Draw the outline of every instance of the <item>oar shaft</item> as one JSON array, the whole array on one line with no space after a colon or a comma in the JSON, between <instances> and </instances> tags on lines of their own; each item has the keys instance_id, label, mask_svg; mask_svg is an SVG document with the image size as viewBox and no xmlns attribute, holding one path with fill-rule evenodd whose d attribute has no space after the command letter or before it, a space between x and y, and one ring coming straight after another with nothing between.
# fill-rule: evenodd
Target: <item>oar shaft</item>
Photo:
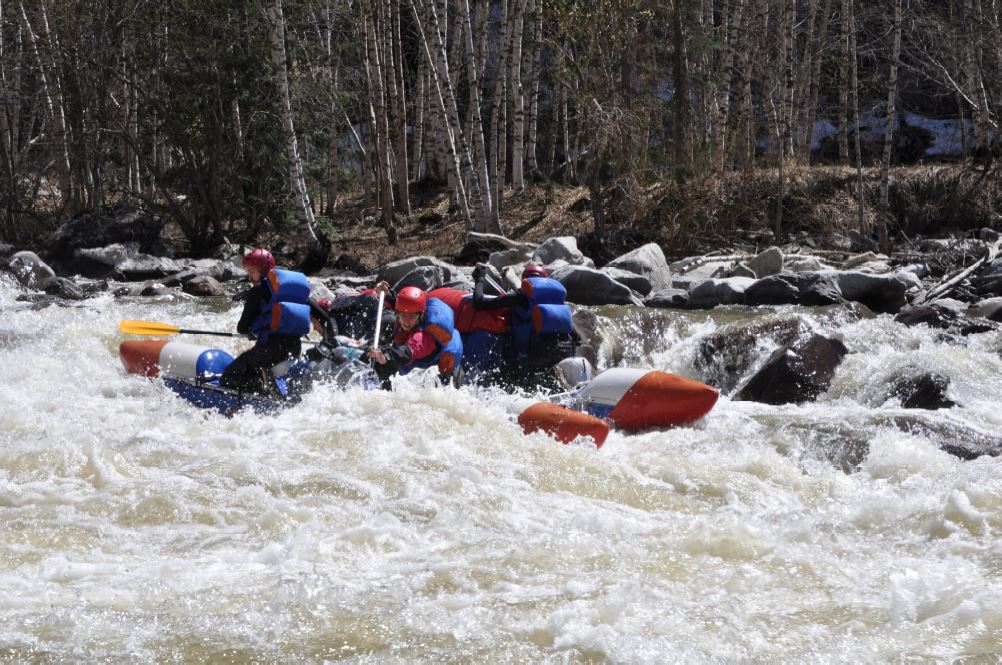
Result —
<instances>
[{"instance_id":1,"label":"oar shaft","mask_svg":"<svg viewBox=\"0 0 1002 665\"><path fill-rule=\"evenodd\" d=\"M385 295L384 290L379 292L376 319L372 348L374 349L378 348L379 344L381 329L381 325Z\"/></svg>"},{"instance_id":2,"label":"oar shaft","mask_svg":"<svg viewBox=\"0 0 1002 665\"><path fill-rule=\"evenodd\" d=\"M232 337L245 337L247 336L239 333L199 330L190 329L179 329L177 333L190 334L195 334L219 336Z\"/></svg>"},{"instance_id":3,"label":"oar shaft","mask_svg":"<svg viewBox=\"0 0 1002 665\"><path fill-rule=\"evenodd\" d=\"M508 292L504 289L493 280L490 275L485 273L484 276L485 281L497 291L499 295L504 295Z\"/></svg>"}]
</instances>

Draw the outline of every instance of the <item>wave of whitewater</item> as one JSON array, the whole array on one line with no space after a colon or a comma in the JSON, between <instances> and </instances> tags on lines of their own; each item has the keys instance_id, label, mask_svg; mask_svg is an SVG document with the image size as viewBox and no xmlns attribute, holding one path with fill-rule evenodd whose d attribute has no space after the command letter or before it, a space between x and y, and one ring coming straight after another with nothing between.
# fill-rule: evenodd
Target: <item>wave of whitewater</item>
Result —
<instances>
[{"instance_id":1,"label":"wave of whitewater","mask_svg":"<svg viewBox=\"0 0 1002 665\"><path fill-rule=\"evenodd\" d=\"M942 344L929 330L903 328L884 316L841 328L849 352L830 391L814 404L778 407L722 399L697 426L639 435L610 434L605 446L560 445L542 434L524 436L506 413L469 390L437 389L401 382L395 392L340 392L322 386L297 407L273 417L242 413L231 419L195 409L157 383L124 374L117 356L119 319L146 319L203 329L233 329L238 306L179 298L119 300L106 296L65 307L31 308L8 280L0 283L0 660L43 662L275 662L332 660L410 662L841 662L1002 658L1002 461L988 456L964 463L925 438L885 423L905 411L893 403L875 403L875 383L907 362L951 377L950 397L962 405L927 416L993 433L1002 431L1002 335L978 335L965 347ZM691 376L696 342L726 321L755 312L644 312L601 316L620 336L626 360Z\"/></svg>"}]
</instances>

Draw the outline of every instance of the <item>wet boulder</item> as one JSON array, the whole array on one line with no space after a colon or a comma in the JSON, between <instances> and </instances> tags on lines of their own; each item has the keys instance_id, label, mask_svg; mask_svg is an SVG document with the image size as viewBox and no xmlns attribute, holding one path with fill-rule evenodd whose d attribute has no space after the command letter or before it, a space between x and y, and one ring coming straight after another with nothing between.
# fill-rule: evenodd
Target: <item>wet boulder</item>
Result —
<instances>
[{"instance_id":1,"label":"wet boulder","mask_svg":"<svg viewBox=\"0 0 1002 665\"><path fill-rule=\"evenodd\" d=\"M579 337L580 341L576 350L576 355L587 359L593 366L598 364L599 352L605 340L601 330L599 317L591 310L579 307L574 309L572 316L573 327Z\"/></svg>"},{"instance_id":2,"label":"wet boulder","mask_svg":"<svg viewBox=\"0 0 1002 665\"><path fill-rule=\"evenodd\" d=\"M731 398L737 400L762 402L774 405L812 401L828 389L837 368L848 351L840 340L813 334L804 339L798 340L777 349L766 362Z\"/></svg>"},{"instance_id":3,"label":"wet boulder","mask_svg":"<svg viewBox=\"0 0 1002 665\"><path fill-rule=\"evenodd\" d=\"M993 322L986 319L971 318L962 314L955 308L938 302L924 304L905 307L894 317L895 321L907 326L925 325L931 328L946 330L964 336L997 330L998 326Z\"/></svg>"},{"instance_id":4,"label":"wet boulder","mask_svg":"<svg viewBox=\"0 0 1002 665\"><path fill-rule=\"evenodd\" d=\"M963 460L972 460L984 455L995 456L1002 454L1002 439L999 435L940 416L934 416L918 411L906 415L893 417L889 424L895 426L902 431L913 435L924 436L940 449Z\"/></svg>"},{"instance_id":5,"label":"wet boulder","mask_svg":"<svg viewBox=\"0 0 1002 665\"><path fill-rule=\"evenodd\" d=\"M782 273L758 280L747 288L744 293L744 304L752 306L793 304L808 306L821 306L842 303L844 299L837 283L831 274L813 273Z\"/></svg>"},{"instance_id":6,"label":"wet boulder","mask_svg":"<svg viewBox=\"0 0 1002 665\"><path fill-rule=\"evenodd\" d=\"M904 371L892 378L888 390L888 398L896 398L900 400L902 407L908 408L934 410L957 405L945 395L950 383L950 378L943 373L931 371Z\"/></svg>"},{"instance_id":7,"label":"wet boulder","mask_svg":"<svg viewBox=\"0 0 1002 665\"><path fill-rule=\"evenodd\" d=\"M632 304L642 306L643 302L639 295L627 286L617 281L607 274L593 268L577 265L567 265L554 270L550 276L563 284L567 291L567 301L583 305Z\"/></svg>"},{"instance_id":8,"label":"wet boulder","mask_svg":"<svg viewBox=\"0 0 1002 665\"><path fill-rule=\"evenodd\" d=\"M1002 322L1002 297L996 297L980 301L967 311L968 316L984 318L996 322Z\"/></svg>"},{"instance_id":9,"label":"wet boulder","mask_svg":"<svg viewBox=\"0 0 1002 665\"><path fill-rule=\"evenodd\" d=\"M737 322L723 326L716 331L700 339L694 361L694 367L699 373L700 380L718 387L725 394L730 393L735 387L766 354L770 354L778 346L784 346L810 333L811 329L809 323L801 317L789 315L763 317L759 320Z\"/></svg>"},{"instance_id":10,"label":"wet boulder","mask_svg":"<svg viewBox=\"0 0 1002 665\"><path fill-rule=\"evenodd\" d=\"M225 291L220 283L212 277L207 275L198 275L186 281L182 284L182 292L199 297L212 297L225 295Z\"/></svg>"},{"instance_id":11,"label":"wet boulder","mask_svg":"<svg viewBox=\"0 0 1002 665\"><path fill-rule=\"evenodd\" d=\"M55 281L45 288L45 292L50 295L59 297L68 300L85 300L88 296L81 287L71 280L63 277L57 277Z\"/></svg>"},{"instance_id":12,"label":"wet boulder","mask_svg":"<svg viewBox=\"0 0 1002 665\"><path fill-rule=\"evenodd\" d=\"M640 291L646 295L650 291L672 287L672 275L663 251L657 243L649 243L613 259L604 268L615 268L642 276L648 281L649 287L647 291Z\"/></svg>"},{"instance_id":13,"label":"wet boulder","mask_svg":"<svg viewBox=\"0 0 1002 665\"><path fill-rule=\"evenodd\" d=\"M30 251L19 251L11 256L6 263L6 267L15 277L21 285L29 289L44 290L54 284L57 280L55 271L35 253Z\"/></svg>"}]
</instances>

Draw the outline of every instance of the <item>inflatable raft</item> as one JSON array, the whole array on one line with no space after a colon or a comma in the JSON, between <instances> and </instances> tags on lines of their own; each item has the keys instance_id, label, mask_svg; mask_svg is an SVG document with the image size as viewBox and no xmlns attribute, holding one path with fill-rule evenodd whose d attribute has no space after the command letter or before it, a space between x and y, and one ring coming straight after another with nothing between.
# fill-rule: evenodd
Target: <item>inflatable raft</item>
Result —
<instances>
[{"instance_id":1,"label":"inflatable raft","mask_svg":"<svg viewBox=\"0 0 1002 665\"><path fill-rule=\"evenodd\" d=\"M548 401L512 397L505 406L526 433L542 431L562 442L569 442L579 437L590 437L600 447L613 427L631 433L686 424L702 418L713 408L719 395L718 391L697 381L651 369L609 368L586 380L569 393ZM306 361L299 361L276 371L274 388L269 394L243 393L220 387L217 379L233 357L223 350L192 344L161 340L129 340L120 345L120 358L127 372L152 378L161 377L168 388L197 406L213 409L227 415L248 408L258 412L271 412L295 404L309 387L315 369ZM343 387L379 388L379 382L366 364L355 360L326 368L325 373Z\"/></svg>"}]
</instances>

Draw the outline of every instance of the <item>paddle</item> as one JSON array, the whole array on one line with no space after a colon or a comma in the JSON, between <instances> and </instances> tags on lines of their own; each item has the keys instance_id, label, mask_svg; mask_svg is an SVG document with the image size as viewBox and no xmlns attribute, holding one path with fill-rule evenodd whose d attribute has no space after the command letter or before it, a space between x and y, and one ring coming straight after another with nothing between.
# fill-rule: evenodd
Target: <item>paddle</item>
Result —
<instances>
[{"instance_id":1,"label":"paddle","mask_svg":"<svg viewBox=\"0 0 1002 665\"><path fill-rule=\"evenodd\" d=\"M385 295L385 291L380 290L378 298L377 312L374 335L372 346L373 350L378 349L381 330L381 322Z\"/></svg>"},{"instance_id":2,"label":"paddle","mask_svg":"<svg viewBox=\"0 0 1002 665\"><path fill-rule=\"evenodd\" d=\"M187 329L183 329L166 323L134 320L121 320L119 327L121 332L140 335L165 335L182 333L183 334L197 334L232 337L246 337L246 335L236 333Z\"/></svg>"}]
</instances>

